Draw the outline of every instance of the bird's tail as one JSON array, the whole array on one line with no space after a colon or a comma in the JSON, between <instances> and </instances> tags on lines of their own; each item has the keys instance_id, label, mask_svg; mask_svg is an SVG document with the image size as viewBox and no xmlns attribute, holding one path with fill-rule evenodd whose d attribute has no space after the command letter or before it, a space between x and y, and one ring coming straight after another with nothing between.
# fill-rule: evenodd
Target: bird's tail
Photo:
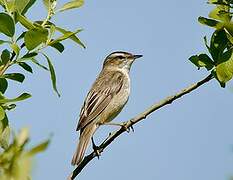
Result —
<instances>
[{"instance_id":1,"label":"bird's tail","mask_svg":"<svg viewBox=\"0 0 233 180\"><path fill-rule=\"evenodd\" d=\"M84 129L80 135L79 142L77 146L76 152L74 153L71 163L73 165L78 165L82 160L84 156L84 154L88 146L91 139L91 138L95 132L97 128L97 125L95 124L89 124L88 126L84 128Z\"/></svg>"}]
</instances>

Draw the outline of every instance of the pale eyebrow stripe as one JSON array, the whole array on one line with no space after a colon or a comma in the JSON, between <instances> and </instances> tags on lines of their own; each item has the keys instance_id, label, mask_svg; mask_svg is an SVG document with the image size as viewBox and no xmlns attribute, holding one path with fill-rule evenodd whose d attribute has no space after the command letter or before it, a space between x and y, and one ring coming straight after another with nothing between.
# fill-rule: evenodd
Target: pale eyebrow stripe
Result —
<instances>
[{"instance_id":1,"label":"pale eyebrow stripe","mask_svg":"<svg viewBox=\"0 0 233 180\"><path fill-rule=\"evenodd\" d=\"M115 53L109 56L111 57L124 56L126 55L123 53Z\"/></svg>"}]
</instances>

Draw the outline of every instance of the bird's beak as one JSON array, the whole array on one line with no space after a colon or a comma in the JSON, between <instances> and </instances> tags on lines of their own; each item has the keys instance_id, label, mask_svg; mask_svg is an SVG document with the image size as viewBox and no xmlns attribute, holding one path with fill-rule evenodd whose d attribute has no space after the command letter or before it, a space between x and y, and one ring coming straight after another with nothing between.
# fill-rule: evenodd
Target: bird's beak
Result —
<instances>
[{"instance_id":1,"label":"bird's beak","mask_svg":"<svg viewBox=\"0 0 233 180\"><path fill-rule=\"evenodd\" d=\"M136 59L140 58L144 55L133 55L133 58Z\"/></svg>"}]
</instances>

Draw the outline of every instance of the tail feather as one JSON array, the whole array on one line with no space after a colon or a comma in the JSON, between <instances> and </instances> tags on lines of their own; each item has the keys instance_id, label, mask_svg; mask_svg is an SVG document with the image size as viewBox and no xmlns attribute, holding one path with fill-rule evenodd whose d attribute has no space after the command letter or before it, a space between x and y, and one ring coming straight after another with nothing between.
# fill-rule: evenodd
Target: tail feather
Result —
<instances>
[{"instance_id":1,"label":"tail feather","mask_svg":"<svg viewBox=\"0 0 233 180\"><path fill-rule=\"evenodd\" d=\"M79 141L76 151L73 156L71 163L73 165L78 165L82 160L84 156L86 150L88 146L91 139L91 138L95 132L97 128L96 124L91 124L86 127L85 128L80 135Z\"/></svg>"}]
</instances>

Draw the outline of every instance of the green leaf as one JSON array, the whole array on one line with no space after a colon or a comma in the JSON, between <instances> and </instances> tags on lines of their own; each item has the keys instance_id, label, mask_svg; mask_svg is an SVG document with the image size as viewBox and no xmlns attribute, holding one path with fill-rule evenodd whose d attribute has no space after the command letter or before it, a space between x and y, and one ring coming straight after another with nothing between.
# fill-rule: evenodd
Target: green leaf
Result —
<instances>
[{"instance_id":1,"label":"green leaf","mask_svg":"<svg viewBox=\"0 0 233 180\"><path fill-rule=\"evenodd\" d=\"M7 12L10 14L14 12L15 10L15 0L3 0L4 8L6 11Z\"/></svg>"},{"instance_id":2,"label":"green leaf","mask_svg":"<svg viewBox=\"0 0 233 180\"><path fill-rule=\"evenodd\" d=\"M19 65L20 66L25 70L31 73L33 73L33 71L31 67L31 65L30 67L27 63L23 62L20 62L18 63Z\"/></svg>"},{"instance_id":3,"label":"green leaf","mask_svg":"<svg viewBox=\"0 0 233 180\"><path fill-rule=\"evenodd\" d=\"M0 13L0 32L10 37L13 37L15 32L15 25L13 19L8 14L4 13Z\"/></svg>"},{"instance_id":4,"label":"green leaf","mask_svg":"<svg viewBox=\"0 0 233 180\"><path fill-rule=\"evenodd\" d=\"M36 21L33 23L41 26L43 26L41 25L45 22L43 21ZM46 26L50 26L55 24L49 21L47 21L45 25Z\"/></svg>"},{"instance_id":5,"label":"green leaf","mask_svg":"<svg viewBox=\"0 0 233 180\"><path fill-rule=\"evenodd\" d=\"M24 14L22 15L26 14L26 13L28 10L29 9L33 6L32 5L37 1L35 0L29 0L29 1L23 10L21 14Z\"/></svg>"},{"instance_id":6,"label":"green leaf","mask_svg":"<svg viewBox=\"0 0 233 180\"><path fill-rule=\"evenodd\" d=\"M222 5L226 5L229 6L227 5L231 6L228 4L232 1L230 0L208 0L209 5L210 4Z\"/></svg>"},{"instance_id":7,"label":"green leaf","mask_svg":"<svg viewBox=\"0 0 233 180\"><path fill-rule=\"evenodd\" d=\"M223 53L225 48L228 46L229 42L229 41L227 37L226 32L223 30L216 30L213 34L211 38L210 47L210 52L212 56L214 61L218 64L219 58L222 54Z\"/></svg>"},{"instance_id":8,"label":"green leaf","mask_svg":"<svg viewBox=\"0 0 233 180\"><path fill-rule=\"evenodd\" d=\"M17 145L20 146L24 146L24 144L28 141L29 137L29 129L27 128L22 128L20 131L19 135L15 138L17 138Z\"/></svg>"},{"instance_id":9,"label":"green leaf","mask_svg":"<svg viewBox=\"0 0 233 180\"><path fill-rule=\"evenodd\" d=\"M217 77L220 82L225 83L232 79L233 75L233 55L232 50L228 50L230 51L225 52L222 56L220 61L221 63L217 65L216 69L216 73Z\"/></svg>"},{"instance_id":10,"label":"green leaf","mask_svg":"<svg viewBox=\"0 0 233 180\"><path fill-rule=\"evenodd\" d=\"M225 23L224 28L225 26L224 30L230 34L232 37L233 35L233 23L231 22L227 23Z\"/></svg>"},{"instance_id":11,"label":"green leaf","mask_svg":"<svg viewBox=\"0 0 233 180\"><path fill-rule=\"evenodd\" d=\"M210 57L206 54L200 54L198 57L200 60L201 61L205 64L205 68L208 70L210 70L214 67L214 63Z\"/></svg>"},{"instance_id":12,"label":"green leaf","mask_svg":"<svg viewBox=\"0 0 233 180\"><path fill-rule=\"evenodd\" d=\"M208 37L204 36L204 41L205 45L209 52L210 54L211 52L210 48L208 44L207 38Z\"/></svg>"},{"instance_id":13,"label":"green leaf","mask_svg":"<svg viewBox=\"0 0 233 180\"><path fill-rule=\"evenodd\" d=\"M38 28L34 28L36 29L32 29L26 32L24 39L25 40L25 44L28 50L32 50L38 46L42 43L47 41L48 35L48 30L46 29Z\"/></svg>"},{"instance_id":14,"label":"green leaf","mask_svg":"<svg viewBox=\"0 0 233 180\"><path fill-rule=\"evenodd\" d=\"M11 44L11 47L13 51L14 51L17 56L18 56L20 51L20 47L16 44Z\"/></svg>"},{"instance_id":15,"label":"green leaf","mask_svg":"<svg viewBox=\"0 0 233 180\"><path fill-rule=\"evenodd\" d=\"M225 23L224 28L226 30L233 36L233 21L227 23Z\"/></svg>"},{"instance_id":16,"label":"green leaf","mask_svg":"<svg viewBox=\"0 0 233 180\"><path fill-rule=\"evenodd\" d=\"M31 97L31 95L27 93L24 93L19 96L15 98L11 99L3 98L5 99L0 99L0 104L11 103L15 102L22 101Z\"/></svg>"},{"instance_id":17,"label":"green leaf","mask_svg":"<svg viewBox=\"0 0 233 180\"><path fill-rule=\"evenodd\" d=\"M0 136L0 146L4 149L6 150L9 146L10 134L11 130L10 132L10 128L8 125L4 130Z\"/></svg>"},{"instance_id":18,"label":"green leaf","mask_svg":"<svg viewBox=\"0 0 233 180\"><path fill-rule=\"evenodd\" d=\"M24 16L19 13L17 13L16 16L17 21L19 21L24 27L28 29L32 29L36 28L33 23Z\"/></svg>"},{"instance_id":19,"label":"green leaf","mask_svg":"<svg viewBox=\"0 0 233 180\"><path fill-rule=\"evenodd\" d=\"M49 9L50 5L50 0L43 0L43 3L46 8Z\"/></svg>"},{"instance_id":20,"label":"green leaf","mask_svg":"<svg viewBox=\"0 0 233 180\"><path fill-rule=\"evenodd\" d=\"M26 54L21 58L25 59L29 59L34 57L38 55L38 53L34 52L29 53Z\"/></svg>"},{"instance_id":21,"label":"green leaf","mask_svg":"<svg viewBox=\"0 0 233 180\"><path fill-rule=\"evenodd\" d=\"M233 43L233 37L229 32L228 30L226 33L228 39L231 43L232 45Z\"/></svg>"},{"instance_id":22,"label":"green leaf","mask_svg":"<svg viewBox=\"0 0 233 180\"><path fill-rule=\"evenodd\" d=\"M51 45L50 46L54 48L60 52L61 54L63 52L65 48L64 47L62 43L58 42L56 43L55 43Z\"/></svg>"},{"instance_id":23,"label":"green leaf","mask_svg":"<svg viewBox=\"0 0 233 180\"><path fill-rule=\"evenodd\" d=\"M231 60L232 56L231 58L232 54L232 49L230 49L221 54L220 58L219 56L218 64Z\"/></svg>"},{"instance_id":24,"label":"green leaf","mask_svg":"<svg viewBox=\"0 0 233 180\"><path fill-rule=\"evenodd\" d=\"M217 76L220 82L225 83L232 79L233 75L232 72L229 71L228 68L225 63L221 63L223 64L219 64L216 68L216 70Z\"/></svg>"},{"instance_id":25,"label":"green leaf","mask_svg":"<svg viewBox=\"0 0 233 180\"><path fill-rule=\"evenodd\" d=\"M201 24L209 26L209 27L213 27L217 29L221 29L224 25L224 24L218 21L211 19L210 19L203 17L199 17L198 20L200 24L201 22Z\"/></svg>"},{"instance_id":26,"label":"green leaf","mask_svg":"<svg viewBox=\"0 0 233 180\"><path fill-rule=\"evenodd\" d=\"M219 81L219 80L216 73L216 68L212 70L211 73L214 77L219 83L222 88L225 88L226 84Z\"/></svg>"},{"instance_id":27,"label":"green leaf","mask_svg":"<svg viewBox=\"0 0 233 180\"><path fill-rule=\"evenodd\" d=\"M5 117L5 112L3 108L2 107L1 105L0 107L0 121L4 119Z\"/></svg>"},{"instance_id":28,"label":"green leaf","mask_svg":"<svg viewBox=\"0 0 233 180\"><path fill-rule=\"evenodd\" d=\"M46 54L42 53L45 57L47 61L49 66L50 74L52 82L52 85L54 90L57 94L60 98L60 94L57 89L56 81L56 77L55 70L50 59L49 58Z\"/></svg>"},{"instance_id":29,"label":"green leaf","mask_svg":"<svg viewBox=\"0 0 233 180\"><path fill-rule=\"evenodd\" d=\"M24 81L25 77L23 74L17 73L11 73L9 74L5 74L1 76L3 77L0 77L1 78L5 78L17 81L22 83Z\"/></svg>"},{"instance_id":30,"label":"green leaf","mask_svg":"<svg viewBox=\"0 0 233 180\"><path fill-rule=\"evenodd\" d=\"M63 11L75 8L79 8L80 7L84 4L84 0L74 0L72 1L67 3L62 6L63 7L59 9L59 11Z\"/></svg>"},{"instance_id":31,"label":"green leaf","mask_svg":"<svg viewBox=\"0 0 233 180\"><path fill-rule=\"evenodd\" d=\"M4 94L8 86L8 83L6 79L2 78L0 78L0 92Z\"/></svg>"},{"instance_id":32,"label":"green leaf","mask_svg":"<svg viewBox=\"0 0 233 180\"><path fill-rule=\"evenodd\" d=\"M15 0L14 6L15 4L15 10L16 8L17 12L23 15L27 12L30 7L34 4L36 0Z\"/></svg>"},{"instance_id":33,"label":"green leaf","mask_svg":"<svg viewBox=\"0 0 233 180\"><path fill-rule=\"evenodd\" d=\"M78 30L74 32L67 31L63 33L63 35L56 39L50 42L49 41L49 45L51 45L61 41L65 40L69 38L72 38L70 37L82 31L80 28L79 30Z\"/></svg>"},{"instance_id":34,"label":"green leaf","mask_svg":"<svg viewBox=\"0 0 233 180\"><path fill-rule=\"evenodd\" d=\"M4 95L0 92L0 99L6 99Z\"/></svg>"},{"instance_id":35,"label":"green leaf","mask_svg":"<svg viewBox=\"0 0 233 180\"><path fill-rule=\"evenodd\" d=\"M0 121L0 135L4 130L9 124L8 118L6 114L5 115L4 119Z\"/></svg>"},{"instance_id":36,"label":"green leaf","mask_svg":"<svg viewBox=\"0 0 233 180\"><path fill-rule=\"evenodd\" d=\"M8 104L6 105L5 103L4 108L7 109L9 111L15 108L16 108L16 104Z\"/></svg>"},{"instance_id":37,"label":"green leaf","mask_svg":"<svg viewBox=\"0 0 233 180\"><path fill-rule=\"evenodd\" d=\"M0 45L6 43L12 43L9 41L0 40Z\"/></svg>"},{"instance_id":38,"label":"green leaf","mask_svg":"<svg viewBox=\"0 0 233 180\"><path fill-rule=\"evenodd\" d=\"M3 49L1 56L1 60L3 64L7 64L7 63L10 59L10 53L6 48L4 51Z\"/></svg>"},{"instance_id":39,"label":"green leaf","mask_svg":"<svg viewBox=\"0 0 233 180\"><path fill-rule=\"evenodd\" d=\"M215 8L210 12L208 16L213 19L220 20L221 20L219 16L219 8L217 7Z\"/></svg>"},{"instance_id":40,"label":"green leaf","mask_svg":"<svg viewBox=\"0 0 233 180\"><path fill-rule=\"evenodd\" d=\"M0 45L4 43L6 42L4 40L0 40Z\"/></svg>"},{"instance_id":41,"label":"green leaf","mask_svg":"<svg viewBox=\"0 0 233 180\"><path fill-rule=\"evenodd\" d=\"M198 70L200 67L204 67L204 64L199 60L198 55L194 55L189 58L189 59L192 63L198 67Z\"/></svg>"},{"instance_id":42,"label":"green leaf","mask_svg":"<svg viewBox=\"0 0 233 180\"><path fill-rule=\"evenodd\" d=\"M20 13L23 11L29 2L31 0L15 0L15 1L14 5L15 3L15 9Z\"/></svg>"},{"instance_id":43,"label":"green leaf","mask_svg":"<svg viewBox=\"0 0 233 180\"><path fill-rule=\"evenodd\" d=\"M202 67L204 67L208 70L210 70L214 67L214 63L208 55L204 54L202 54L198 55L192 56L188 59L199 68Z\"/></svg>"},{"instance_id":44,"label":"green leaf","mask_svg":"<svg viewBox=\"0 0 233 180\"><path fill-rule=\"evenodd\" d=\"M31 59L31 60L33 63L47 71L49 71L49 69L45 66L41 64L34 58Z\"/></svg>"},{"instance_id":45,"label":"green leaf","mask_svg":"<svg viewBox=\"0 0 233 180\"><path fill-rule=\"evenodd\" d=\"M46 150L50 142L50 140L47 140L38 145L34 147L26 153L28 154L26 155L33 156L41 152Z\"/></svg>"},{"instance_id":46,"label":"green leaf","mask_svg":"<svg viewBox=\"0 0 233 180\"><path fill-rule=\"evenodd\" d=\"M50 35L49 39L51 40L53 35L54 35L54 34L56 30L56 28L54 24L50 24L50 28L49 26L50 31Z\"/></svg>"},{"instance_id":47,"label":"green leaf","mask_svg":"<svg viewBox=\"0 0 233 180\"><path fill-rule=\"evenodd\" d=\"M85 46L81 41L75 34L76 34L82 31L82 29L78 29L78 30L74 32L68 31L59 27L56 27L56 31L57 30L63 34L64 35L54 41L50 42L52 44L58 42L59 42L68 38L69 38L74 41L74 42L78 44L84 48L86 48Z\"/></svg>"},{"instance_id":48,"label":"green leaf","mask_svg":"<svg viewBox=\"0 0 233 180\"><path fill-rule=\"evenodd\" d=\"M23 38L24 38L26 32L22 32L18 38L17 38L16 42L17 42Z\"/></svg>"},{"instance_id":49,"label":"green leaf","mask_svg":"<svg viewBox=\"0 0 233 180\"><path fill-rule=\"evenodd\" d=\"M19 62L23 62L27 60L30 60L38 55L38 53L34 52L30 52L32 53L28 53L23 56L16 61Z\"/></svg>"},{"instance_id":50,"label":"green leaf","mask_svg":"<svg viewBox=\"0 0 233 180\"><path fill-rule=\"evenodd\" d=\"M49 10L51 6L51 2L52 4L53 0L43 0L43 3L45 7Z\"/></svg>"},{"instance_id":51,"label":"green leaf","mask_svg":"<svg viewBox=\"0 0 233 180\"><path fill-rule=\"evenodd\" d=\"M13 143L4 151L0 154L1 168L1 180L8 180L12 179L17 180L30 180L31 168L31 163L32 158L26 155L27 151L25 149L27 148L24 148L27 143L29 139L28 135L22 142L21 140L19 144L18 141L18 136L21 136L22 132L22 130L19 135L15 136L14 135Z\"/></svg>"},{"instance_id":52,"label":"green leaf","mask_svg":"<svg viewBox=\"0 0 233 180\"><path fill-rule=\"evenodd\" d=\"M231 18L230 13L229 14L230 7L223 5L219 5L209 13L209 17L211 18L225 22L230 22Z\"/></svg>"}]
</instances>

